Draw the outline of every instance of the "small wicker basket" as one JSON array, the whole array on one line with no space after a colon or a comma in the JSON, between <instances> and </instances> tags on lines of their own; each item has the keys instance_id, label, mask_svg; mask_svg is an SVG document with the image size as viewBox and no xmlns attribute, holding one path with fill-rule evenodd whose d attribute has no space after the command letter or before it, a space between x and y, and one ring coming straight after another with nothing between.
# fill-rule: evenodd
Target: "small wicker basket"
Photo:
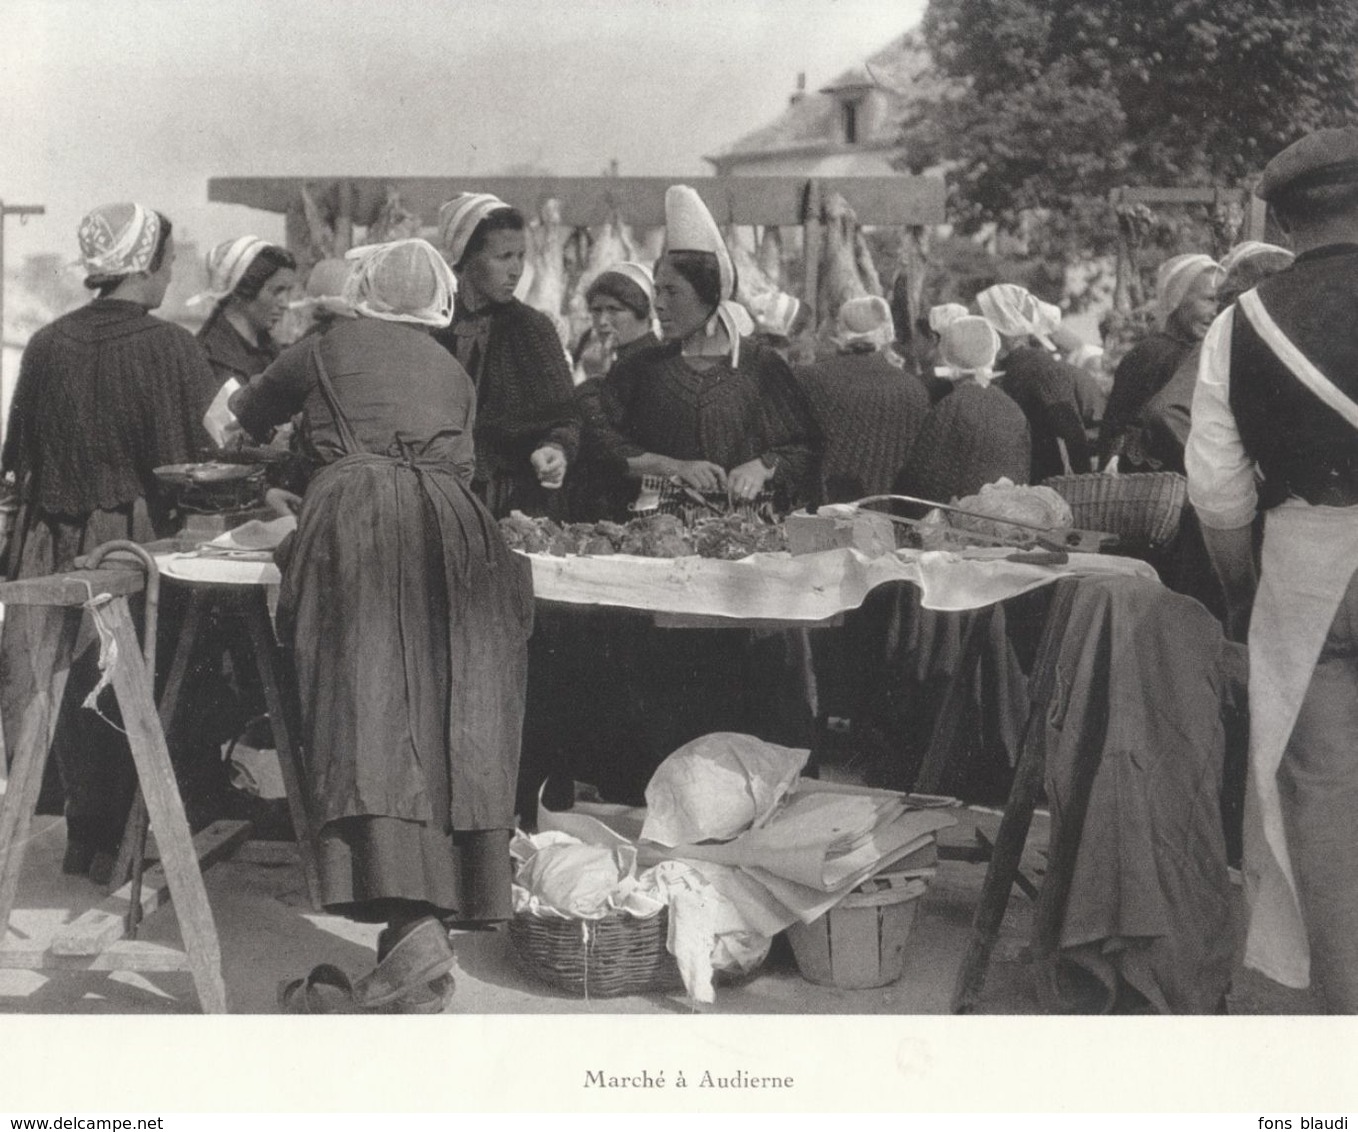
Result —
<instances>
[{"instance_id":1,"label":"small wicker basket","mask_svg":"<svg viewBox=\"0 0 1358 1132\"><path fill-rule=\"evenodd\" d=\"M1186 478L1177 472L1121 474L1097 473L1053 477L1043 483L1059 493L1072 508L1072 527L1105 532L1119 536L1116 552L1126 554L1129 550L1158 548L1170 542L1178 532L1186 497Z\"/></svg>"},{"instance_id":2,"label":"small wicker basket","mask_svg":"<svg viewBox=\"0 0 1358 1132\"><path fill-rule=\"evenodd\" d=\"M513 952L521 968L542 981L567 992L586 997L610 997L680 989L683 985L675 958L667 952L668 912L664 910L645 919L618 912L594 921L540 917L522 912L510 921L508 931Z\"/></svg>"}]
</instances>

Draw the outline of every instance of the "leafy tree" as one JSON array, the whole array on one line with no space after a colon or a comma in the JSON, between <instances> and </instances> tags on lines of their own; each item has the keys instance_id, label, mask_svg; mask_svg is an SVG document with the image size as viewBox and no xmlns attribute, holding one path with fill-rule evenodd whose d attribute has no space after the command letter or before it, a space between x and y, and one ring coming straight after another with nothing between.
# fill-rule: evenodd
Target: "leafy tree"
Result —
<instances>
[{"instance_id":1,"label":"leafy tree","mask_svg":"<svg viewBox=\"0 0 1358 1132\"><path fill-rule=\"evenodd\" d=\"M1350 121L1358 110L1358 6L1351 0L995 0L931 0L922 29L937 71L952 82L946 94L913 107L901 130L906 165L913 170L948 164L952 213L964 233L991 224L1017 232L1036 209L1045 217L1038 242L1063 248L1066 258L1109 251L1118 229L1106 203L1109 191L1120 185L1239 187L1250 184L1272 155L1311 129Z\"/></svg>"}]
</instances>

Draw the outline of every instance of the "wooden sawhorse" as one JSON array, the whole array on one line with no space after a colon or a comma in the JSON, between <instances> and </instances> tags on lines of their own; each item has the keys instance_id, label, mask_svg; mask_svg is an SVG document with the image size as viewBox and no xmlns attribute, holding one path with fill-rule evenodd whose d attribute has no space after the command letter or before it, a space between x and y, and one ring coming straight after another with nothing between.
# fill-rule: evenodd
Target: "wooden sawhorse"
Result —
<instances>
[{"instance_id":1,"label":"wooden sawhorse","mask_svg":"<svg viewBox=\"0 0 1358 1132\"><path fill-rule=\"evenodd\" d=\"M0 937L0 967L40 970L78 970L189 971L205 1013L226 1013L227 1005L218 938L202 879L195 839L191 836L154 700L152 676L147 670L128 607L128 597L145 588L143 575L128 569L88 570L0 584L0 604L27 607L25 616L6 623L7 655L28 660L9 672L15 702L24 704L17 721L7 721L13 759L7 791L0 805L0 933L7 930L16 895L29 831L69 671L86 608L116 649L110 673L146 807L156 831L161 864L183 935L184 950L119 938L119 919L97 908L66 928L92 917L91 931L65 932L46 947L8 944ZM199 843L212 842L219 854L249 834L248 822L226 831L219 824L200 834Z\"/></svg>"}]
</instances>

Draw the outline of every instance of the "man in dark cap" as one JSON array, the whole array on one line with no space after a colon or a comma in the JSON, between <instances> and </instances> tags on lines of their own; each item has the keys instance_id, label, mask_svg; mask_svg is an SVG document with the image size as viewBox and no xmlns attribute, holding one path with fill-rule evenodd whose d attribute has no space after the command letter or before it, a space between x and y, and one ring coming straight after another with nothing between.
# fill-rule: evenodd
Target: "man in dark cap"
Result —
<instances>
[{"instance_id":1,"label":"man in dark cap","mask_svg":"<svg viewBox=\"0 0 1358 1132\"><path fill-rule=\"evenodd\" d=\"M1292 266L1263 280L1218 317L1204 341L1186 459L1190 498L1201 520L1211 556L1224 585L1234 634L1249 633L1251 707L1250 784L1246 810L1244 880L1251 911L1245 963L1289 986L1306 987L1314 978L1328 1011L1358 1013L1358 156L1358 128L1322 130L1295 143L1270 161L1256 190L1298 254ZM1257 569L1251 531L1257 511L1265 515L1261 563Z\"/></svg>"}]
</instances>

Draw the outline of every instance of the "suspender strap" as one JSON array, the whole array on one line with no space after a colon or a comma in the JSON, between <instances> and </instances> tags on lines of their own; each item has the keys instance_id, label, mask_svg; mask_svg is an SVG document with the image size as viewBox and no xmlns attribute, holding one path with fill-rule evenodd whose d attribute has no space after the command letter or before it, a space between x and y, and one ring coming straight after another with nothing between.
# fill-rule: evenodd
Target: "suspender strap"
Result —
<instances>
[{"instance_id":1,"label":"suspender strap","mask_svg":"<svg viewBox=\"0 0 1358 1132\"><path fill-rule=\"evenodd\" d=\"M1279 360L1305 387L1352 426L1358 430L1358 405L1323 374L1273 320L1257 293L1252 289L1239 296L1238 303L1253 329Z\"/></svg>"},{"instance_id":2,"label":"suspender strap","mask_svg":"<svg viewBox=\"0 0 1358 1132\"><path fill-rule=\"evenodd\" d=\"M333 385L322 357L320 336L317 336L312 348L311 354L321 392L334 421L344 453L348 455L361 454L364 450L360 444L350 422L341 407Z\"/></svg>"}]
</instances>

